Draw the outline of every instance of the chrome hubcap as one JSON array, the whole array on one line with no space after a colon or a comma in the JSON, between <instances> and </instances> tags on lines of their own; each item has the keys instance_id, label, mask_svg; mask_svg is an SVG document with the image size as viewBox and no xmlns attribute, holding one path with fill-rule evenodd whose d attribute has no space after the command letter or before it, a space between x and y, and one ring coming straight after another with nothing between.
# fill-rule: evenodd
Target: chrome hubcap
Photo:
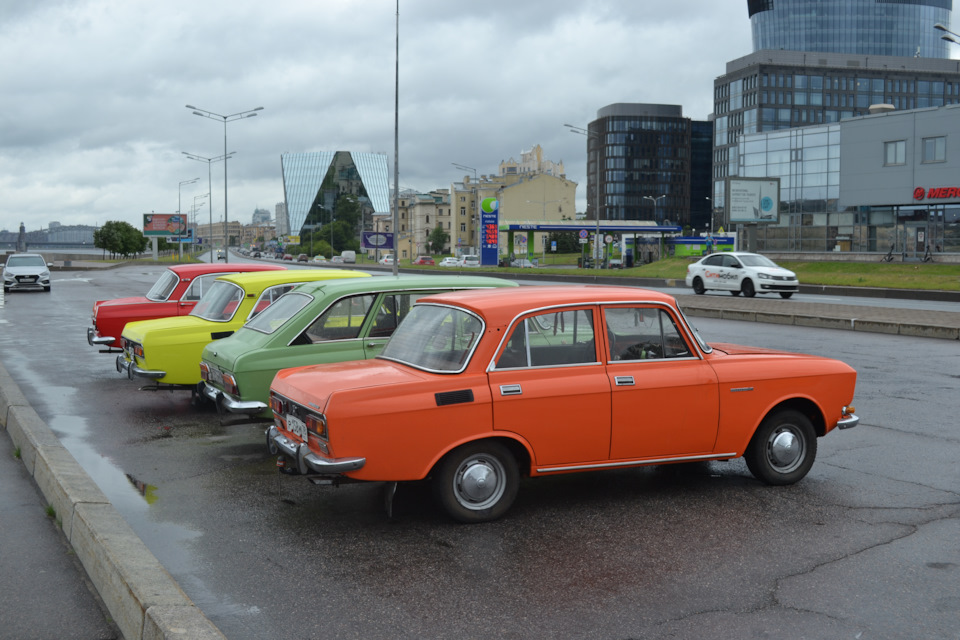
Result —
<instances>
[{"instance_id":1,"label":"chrome hubcap","mask_svg":"<svg viewBox=\"0 0 960 640\"><path fill-rule=\"evenodd\" d=\"M769 443L769 456L772 463L782 471L790 471L799 464L802 459L804 447L803 441L794 432L787 430L782 430L773 434Z\"/></svg>"},{"instance_id":2,"label":"chrome hubcap","mask_svg":"<svg viewBox=\"0 0 960 640\"><path fill-rule=\"evenodd\" d=\"M454 480L457 499L462 506L474 510L485 509L498 501L504 492L503 480L505 473L503 468L499 461L493 458L479 457L473 457L463 462L458 469Z\"/></svg>"}]
</instances>

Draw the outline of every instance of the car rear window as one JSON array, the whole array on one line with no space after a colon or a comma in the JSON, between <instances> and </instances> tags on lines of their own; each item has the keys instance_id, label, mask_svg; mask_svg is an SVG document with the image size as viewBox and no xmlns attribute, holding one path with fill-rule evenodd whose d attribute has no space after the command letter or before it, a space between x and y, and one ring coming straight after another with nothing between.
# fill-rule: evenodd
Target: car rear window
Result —
<instances>
[{"instance_id":1,"label":"car rear window","mask_svg":"<svg viewBox=\"0 0 960 640\"><path fill-rule=\"evenodd\" d=\"M393 334L380 356L429 371L449 373L463 371L483 332L483 322L471 312L455 307L425 304L414 307Z\"/></svg>"}]
</instances>

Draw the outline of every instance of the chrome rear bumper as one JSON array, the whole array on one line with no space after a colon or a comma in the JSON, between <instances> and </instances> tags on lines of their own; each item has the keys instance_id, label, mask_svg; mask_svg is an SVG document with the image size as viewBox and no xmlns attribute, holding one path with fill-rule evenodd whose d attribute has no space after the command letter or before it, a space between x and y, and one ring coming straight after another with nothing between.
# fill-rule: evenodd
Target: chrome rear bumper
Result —
<instances>
[{"instance_id":1,"label":"chrome rear bumper","mask_svg":"<svg viewBox=\"0 0 960 640\"><path fill-rule=\"evenodd\" d=\"M328 476L337 475L361 469L365 464L365 458L342 458L326 459L314 454L305 443L295 441L281 434L274 424L265 431L268 448L272 454L280 453L296 461L298 472L303 475L316 474Z\"/></svg>"},{"instance_id":2,"label":"chrome rear bumper","mask_svg":"<svg viewBox=\"0 0 960 640\"><path fill-rule=\"evenodd\" d=\"M97 336L94 327L87 327L87 341L89 345L94 346L111 344L115 342L116 338L108 336Z\"/></svg>"},{"instance_id":3,"label":"chrome rear bumper","mask_svg":"<svg viewBox=\"0 0 960 640\"><path fill-rule=\"evenodd\" d=\"M159 379L166 376L166 371L148 370L142 369L133 362L125 360L123 354L119 354L116 360L116 367L118 372L127 374L128 378L141 377L151 379Z\"/></svg>"},{"instance_id":4,"label":"chrome rear bumper","mask_svg":"<svg viewBox=\"0 0 960 640\"><path fill-rule=\"evenodd\" d=\"M208 399L232 413L251 415L256 415L265 412L269 407L264 403L257 401L240 401L203 382L202 392Z\"/></svg>"}]
</instances>

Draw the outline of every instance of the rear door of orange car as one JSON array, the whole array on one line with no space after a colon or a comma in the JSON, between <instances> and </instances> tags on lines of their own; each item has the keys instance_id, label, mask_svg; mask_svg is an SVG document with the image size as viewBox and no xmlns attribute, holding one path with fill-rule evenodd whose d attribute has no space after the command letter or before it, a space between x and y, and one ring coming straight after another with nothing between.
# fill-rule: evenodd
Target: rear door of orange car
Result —
<instances>
[{"instance_id":1,"label":"rear door of orange car","mask_svg":"<svg viewBox=\"0 0 960 640\"><path fill-rule=\"evenodd\" d=\"M701 357L687 336L679 329L682 325L668 307L650 304L606 305L602 311L605 345L606 370L612 391L612 430L610 458L614 460L652 458L706 454L713 451L717 437L719 405L717 380L713 370Z\"/></svg>"},{"instance_id":2,"label":"rear door of orange car","mask_svg":"<svg viewBox=\"0 0 960 640\"><path fill-rule=\"evenodd\" d=\"M606 461L609 452L611 415L610 384L600 358L595 329L597 319L595 306L586 305L530 314L513 324L508 338L502 345L489 374L495 430L517 432L533 447L535 465L558 465Z\"/></svg>"}]
</instances>

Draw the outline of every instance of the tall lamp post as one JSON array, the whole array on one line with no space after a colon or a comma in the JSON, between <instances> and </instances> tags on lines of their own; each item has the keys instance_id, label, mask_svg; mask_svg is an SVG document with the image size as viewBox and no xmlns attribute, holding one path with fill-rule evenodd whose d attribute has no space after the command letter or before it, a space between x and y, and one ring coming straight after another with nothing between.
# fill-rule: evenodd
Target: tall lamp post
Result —
<instances>
[{"instance_id":1,"label":"tall lamp post","mask_svg":"<svg viewBox=\"0 0 960 640\"><path fill-rule=\"evenodd\" d=\"M182 186L186 184L190 184L198 182L200 178L198 177L193 179L179 182L178 191L178 205L177 212L178 216L181 215L181 200ZM186 227L181 219L180 223L181 231L178 235L181 239ZM179 260L182 260L182 256L183 252L182 247L182 239L178 242L179 248Z\"/></svg>"},{"instance_id":2,"label":"tall lamp post","mask_svg":"<svg viewBox=\"0 0 960 640\"><path fill-rule=\"evenodd\" d=\"M653 202L654 210L654 214L655 220L659 226L661 222L660 217L658 214L658 210L657 205L660 200L666 197L666 194L655 197L651 196L643 196L643 200L649 200Z\"/></svg>"},{"instance_id":3,"label":"tall lamp post","mask_svg":"<svg viewBox=\"0 0 960 640\"><path fill-rule=\"evenodd\" d=\"M201 200L204 198L208 198L211 194L208 192L194 197L194 203L192 209L195 232L193 239L193 243L191 248L191 252L195 252L196 248L196 242L198 229L197 220L197 215L199 207L197 200Z\"/></svg>"},{"instance_id":4,"label":"tall lamp post","mask_svg":"<svg viewBox=\"0 0 960 640\"><path fill-rule=\"evenodd\" d=\"M472 230L478 240L478 245L475 249L475 255L480 255L479 244L480 237L479 218L477 209L478 205L477 201L479 196L478 192L477 177L477 169L456 163L450 163L455 167L462 170L473 172L473 185L471 190L472 196L472 202L471 223Z\"/></svg>"},{"instance_id":5,"label":"tall lamp post","mask_svg":"<svg viewBox=\"0 0 960 640\"><path fill-rule=\"evenodd\" d=\"M208 165L208 195L210 195L210 200L208 200L209 218L209 229L208 233L212 234L213 230L212 213L212 180L211 163L219 161L229 157L233 156L235 152L231 152L227 154L210 158L183 151L182 153L189 159L206 162ZM214 263L214 255L212 243L211 242L210 253L210 262Z\"/></svg>"},{"instance_id":6,"label":"tall lamp post","mask_svg":"<svg viewBox=\"0 0 960 640\"><path fill-rule=\"evenodd\" d=\"M595 188L596 195L594 211L596 219L595 261L600 260L600 253L599 248L601 240L600 221L600 202L601 198L600 189L601 139L600 133L568 124L564 124L571 132L586 136L596 140L596 150L595 179L596 183Z\"/></svg>"},{"instance_id":7,"label":"tall lamp post","mask_svg":"<svg viewBox=\"0 0 960 640\"><path fill-rule=\"evenodd\" d=\"M957 39L960 38L960 34L953 32L941 23L937 23L934 25L934 29L944 32L944 35L941 36L941 39L952 43L960 45L960 40Z\"/></svg>"},{"instance_id":8,"label":"tall lamp post","mask_svg":"<svg viewBox=\"0 0 960 640\"><path fill-rule=\"evenodd\" d=\"M263 110L262 106L249 110L227 115L224 115L198 108L191 105L186 105L186 108L191 109L193 114L214 120L221 119L224 126L224 151L223 155L224 167L224 258L227 263L229 260L229 251L227 189L227 156L229 155L227 151L227 123L232 121L256 116L258 111Z\"/></svg>"}]
</instances>

